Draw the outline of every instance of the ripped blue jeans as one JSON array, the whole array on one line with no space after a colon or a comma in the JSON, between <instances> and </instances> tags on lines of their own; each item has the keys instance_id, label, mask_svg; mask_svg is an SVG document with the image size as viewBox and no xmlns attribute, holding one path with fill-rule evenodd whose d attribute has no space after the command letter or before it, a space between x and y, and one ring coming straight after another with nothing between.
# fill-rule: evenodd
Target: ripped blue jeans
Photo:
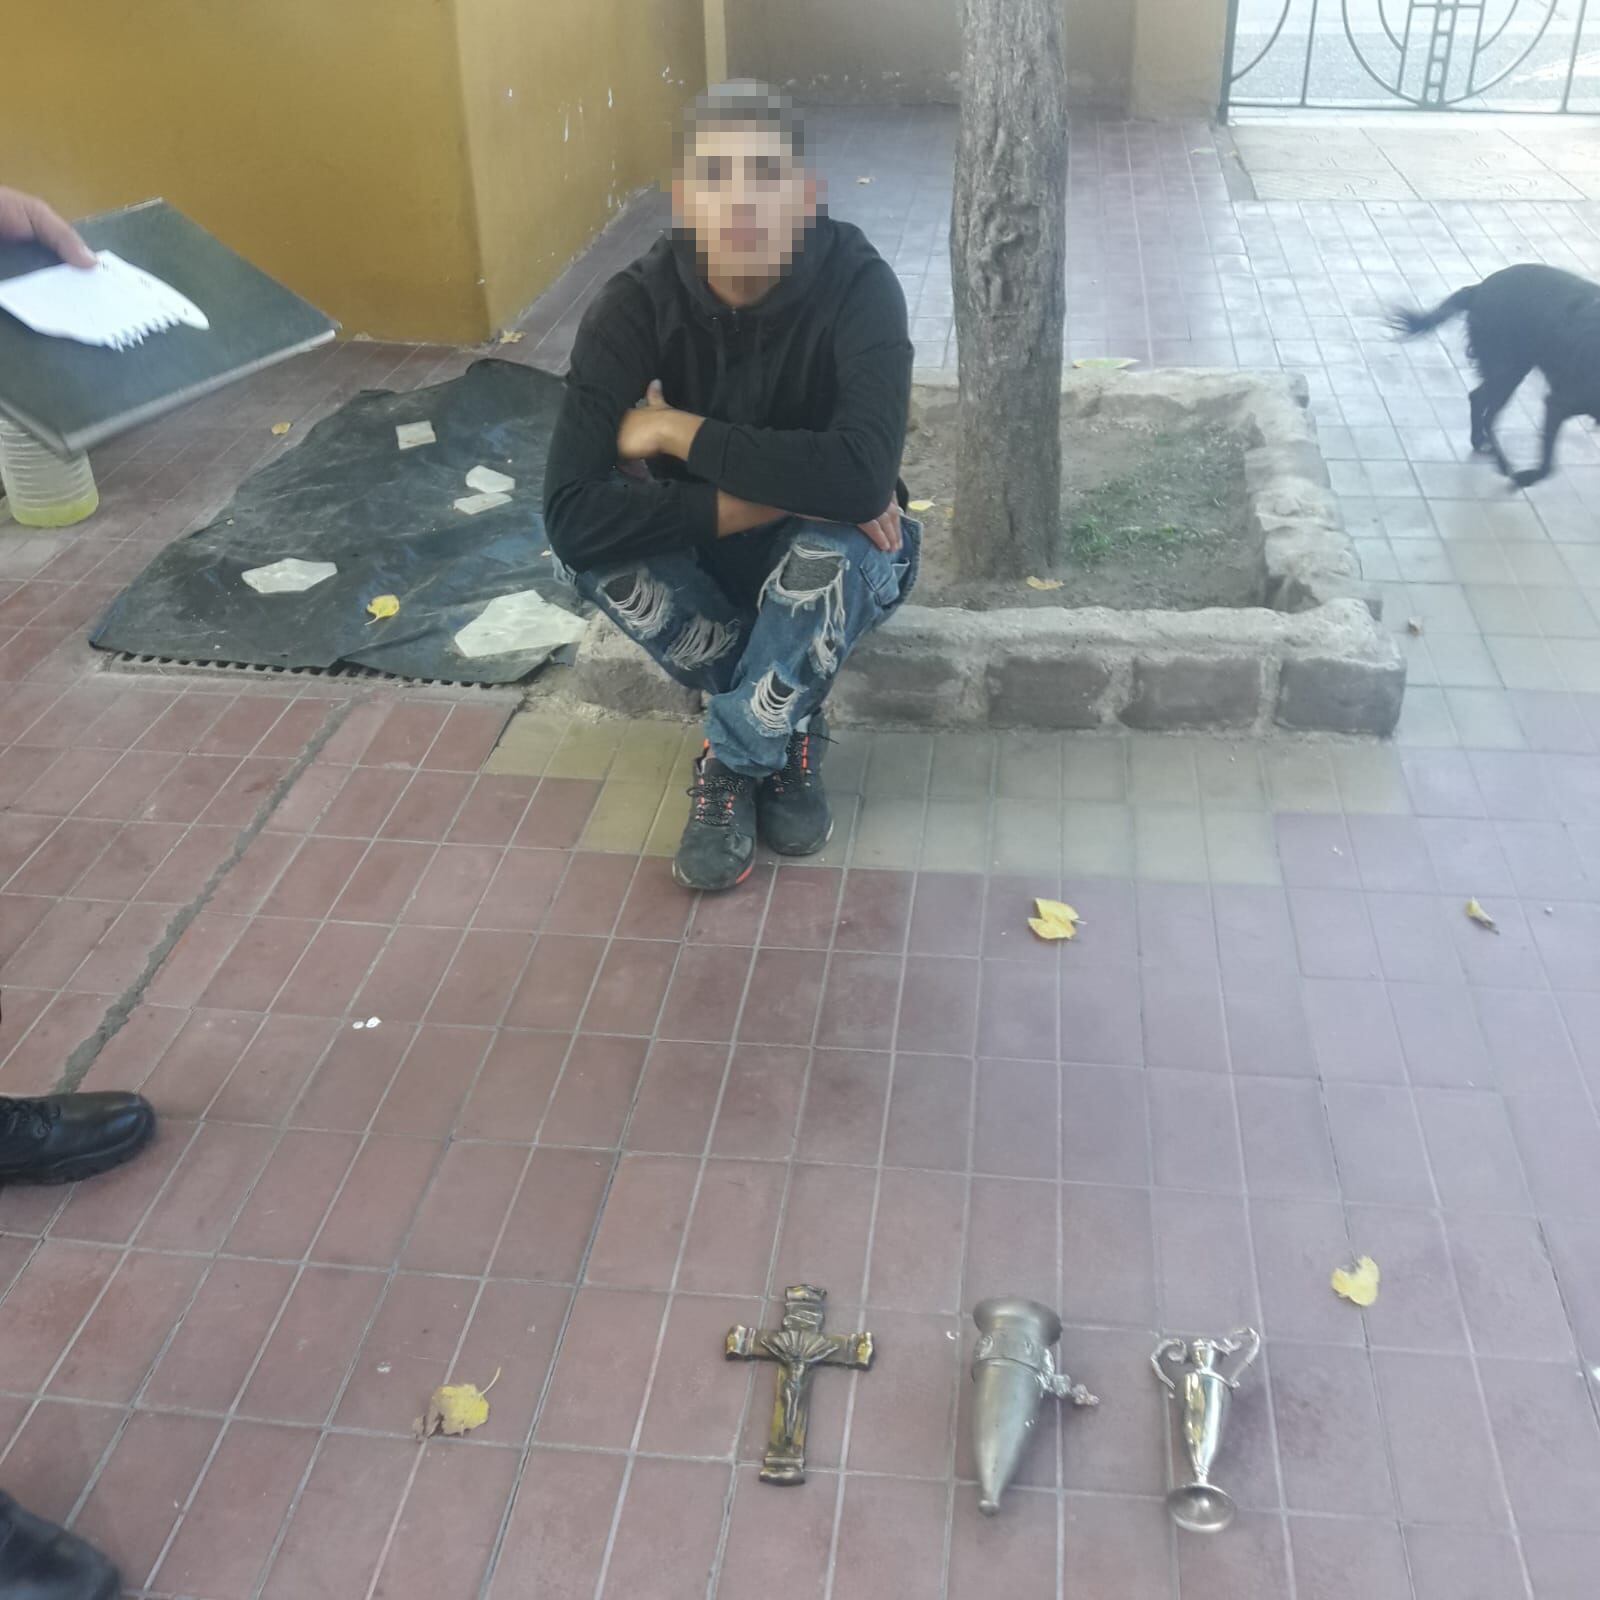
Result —
<instances>
[{"instance_id":1,"label":"ripped blue jeans","mask_svg":"<svg viewBox=\"0 0 1600 1600\"><path fill-rule=\"evenodd\" d=\"M705 728L713 755L738 773L760 777L782 769L791 733L821 705L840 667L857 641L904 601L916 579L922 529L912 518L902 518L903 548L892 556L881 551L855 527L791 517L697 551L571 574L575 586L675 679L709 696Z\"/></svg>"}]
</instances>

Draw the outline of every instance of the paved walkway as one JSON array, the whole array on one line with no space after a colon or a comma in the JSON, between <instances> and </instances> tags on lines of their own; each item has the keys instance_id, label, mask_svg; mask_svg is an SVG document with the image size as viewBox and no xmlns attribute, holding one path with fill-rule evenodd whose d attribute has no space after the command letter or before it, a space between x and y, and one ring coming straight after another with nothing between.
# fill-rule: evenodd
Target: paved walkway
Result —
<instances>
[{"instance_id":1,"label":"paved walkway","mask_svg":"<svg viewBox=\"0 0 1600 1600\"><path fill-rule=\"evenodd\" d=\"M354 389L459 371L466 354L357 345L308 358L102 452L105 511L79 532L5 539L0 555L0 951L6 959L0 1090L142 1084L166 1116L159 1144L135 1166L72 1193L0 1193L0 1484L106 1544L139 1594L197 1600L622 1596L1111 1596L1124 1600L1588 1600L1600 1562L1600 1256L1600 626L1599 455L1575 426L1561 477L1527 498L1463 457L1463 377L1446 347L1386 343L1374 317L1390 294L1428 299L1508 259L1600 268L1589 204L1237 204L1204 128L1080 128L1072 168L1071 352L1307 369L1346 508L1412 656L1413 688L1396 745L1093 737L849 735L829 755L842 827L820 863L763 867L741 894L696 904L671 887L665 862L683 802L684 732L517 718L507 697L397 693L295 678L165 680L94 671L82 627L154 550L218 506L241 476ZM1063 1308L1066 1364L1104 1403L1042 1433L1001 1518L978 1517L965 1434L967 1312L980 1295L1030 1293ZM824 122L837 210L863 218L904 275L925 364L947 358L950 296L941 256L949 118L914 115ZM1239 1398L1222 1477L1245 1511L1221 1540L1173 1539L1162 1516L1167 1418L1146 1360L1157 1330L1221 1333L1246 1320L1263 1327L1267 1354ZM785 1283L826 1285L834 1328L876 1332L876 1369L817 1381L808 1486L781 1494L754 1479L772 1378L720 1360L727 1325L773 1317ZM466 1439L412 1444L408 1430L434 1384L499 1373L488 1424ZM593 263L535 312L520 353L558 362ZM1061 891L1086 919L1077 943L1043 947L1023 927L1031 895ZM1364 1315L1331 1295L1327 1274L1355 1249L1383 1264L1383 1297ZM1465 919L1468 895L1498 918L1498 935Z\"/></svg>"}]
</instances>

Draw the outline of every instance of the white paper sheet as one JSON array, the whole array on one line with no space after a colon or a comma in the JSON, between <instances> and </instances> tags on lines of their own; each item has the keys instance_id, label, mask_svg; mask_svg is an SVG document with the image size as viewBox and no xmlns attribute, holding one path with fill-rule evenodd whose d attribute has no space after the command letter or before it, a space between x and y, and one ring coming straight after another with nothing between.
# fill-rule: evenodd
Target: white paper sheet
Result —
<instances>
[{"instance_id":1,"label":"white paper sheet","mask_svg":"<svg viewBox=\"0 0 1600 1600\"><path fill-rule=\"evenodd\" d=\"M515 488L515 479L491 468L480 464L467 473L465 479L466 485L471 489L485 493L509 495Z\"/></svg>"},{"instance_id":2,"label":"white paper sheet","mask_svg":"<svg viewBox=\"0 0 1600 1600\"><path fill-rule=\"evenodd\" d=\"M510 503L511 496L503 493L479 493L474 495L458 498L453 502L454 508L467 515L474 515Z\"/></svg>"},{"instance_id":3,"label":"white paper sheet","mask_svg":"<svg viewBox=\"0 0 1600 1600\"><path fill-rule=\"evenodd\" d=\"M96 268L85 270L61 264L0 282L0 306L40 334L121 350L140 344L148 335L182 325L208 331L210 322L194 303L161 280L109 251L100 251Z\"/></svg>"},{"instance_id":4,"label":"white paper sheet","mask_svg":"<svg viewBox=\"0 0 1600 1600\"><path fill-rule=\"evenodd\" d=\"M334 563L308 561L297 558L286 558L277 562L245 571L241 574L243 581L256 592L265 594L298 593L306 591L336 574L338 569Z\"/></svg>"},{"instance_id":5,"label":"white paper sheet","mask_svg":"<svg viewBox=\"0 0 1600 1600\"><path fill-rule=\"evenodd\" d=\"M544 599L537 591L530 590L499 597L488 603L480 614L453 637L456 648L465 658L474 659L542 648L551 649L580 639L587 628L585 620Z\"/></svg>"}]
</instances>

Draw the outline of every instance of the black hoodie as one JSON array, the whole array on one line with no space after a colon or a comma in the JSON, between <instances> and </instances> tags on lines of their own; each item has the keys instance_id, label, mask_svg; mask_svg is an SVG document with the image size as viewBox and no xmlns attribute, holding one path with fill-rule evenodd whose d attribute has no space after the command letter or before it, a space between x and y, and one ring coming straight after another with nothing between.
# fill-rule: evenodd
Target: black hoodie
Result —
<instances>
[{"instance_id":1,"label":"black hoodie","mask_svg":"<svg viewBox=\"0 0 1600 1600\"><path fill-rule=\"evenodd\" d=\"M789 271L758 304L734 311L716 298L700 274L692 240L671 233L604 286L580 323L543 489L547 536L558 558L578 571L705 545L717 538L716 490L797 514L857 525L880 515L894 493L905 499L897 475L905 440L913 353L903 292L894 272L856 227L819 215ZM705 417L686 462L658 458L645 481L617 472L616 440L622 417L659 377L669 405Z\"/></svg>"}]
</instances>

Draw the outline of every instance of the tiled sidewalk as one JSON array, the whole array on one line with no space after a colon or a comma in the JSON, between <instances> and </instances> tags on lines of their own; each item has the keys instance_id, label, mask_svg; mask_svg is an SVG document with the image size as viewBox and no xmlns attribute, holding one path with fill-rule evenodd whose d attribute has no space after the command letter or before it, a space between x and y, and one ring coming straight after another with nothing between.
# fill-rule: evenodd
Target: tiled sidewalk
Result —
<instances>
[{"instance_id":1,"label":"tiled sidewalk","mask_svg":"<svg viewBox=\"0 0 1600 1600\"><path fill-rule=\"evenodd\" d=\"M269 451L271 421L306 422L362 383L426 381L464 356L350 345L153 430L101 461L107 510L78 534L5 544L0 646L0 935L6 960L0 1091L25 1092L82 1070L89 1086L143 1085L166 1116L158 1145L135 1165L72 1193L0 1192L0 1484L104 1543L139 1594L200 1600L622 1596L1115 1596L1120 1600L1588 1600L1600 1562L1600 1256L1600 683L1591 682L1595 467L1576 428L1564 476L1534 499L1505 497L1485 466L1458 462L1462 379L1444 350L1381 344L1368 302L1391 282L1422 299L1510 254L1594 263L1590 207L1234 206L1203 131L1105 128L1078 139L1072 313L1084 350L1311 367L1325 441L1396 622L1424 619L1398 744L844 733L828 757L842 825L820 862L762 868L738 895L695 903L667 878L687 751L684 731L509 716L507 698L353 692L335 683L162 680L93 673L77 634L120 583ZM1061 1306L1065 1363L1104 1403L1044 1430L1001 1518L981 1520L969 1476L964 1362L973 1301L1003 1290ZM1220 1540L1174 1539L1162 1514L1167 1419L1146 1360L1157 1330L1220 1333L1251 1319L1267 1352L1239 1399L1221 1478L1246 1509ZM728 1324L774 1317L786 1282L826 1285L833 1328L871 1327L881 1351L872 1373L817 1379L808 1485L784 1494L755 1481L772 1374L721 1362ZM937 342L938 123L856 119L824 129L836 176L913 284L926 352ZM408 1429L435 1383L499 1373L489 1423L466 1439L413 1444ZM1332 1297L1327 1274L1355 1248L1381 1261L1383 1297L1365 1314ZM1030 896L1059 891L1084 914L1077 942L1046 948L1024 929ZM536 342L549 360L563 335L559 305ZM1495 913L1498 935L1467 922L1469 894Z\"/></svg>"}]
</instances>

